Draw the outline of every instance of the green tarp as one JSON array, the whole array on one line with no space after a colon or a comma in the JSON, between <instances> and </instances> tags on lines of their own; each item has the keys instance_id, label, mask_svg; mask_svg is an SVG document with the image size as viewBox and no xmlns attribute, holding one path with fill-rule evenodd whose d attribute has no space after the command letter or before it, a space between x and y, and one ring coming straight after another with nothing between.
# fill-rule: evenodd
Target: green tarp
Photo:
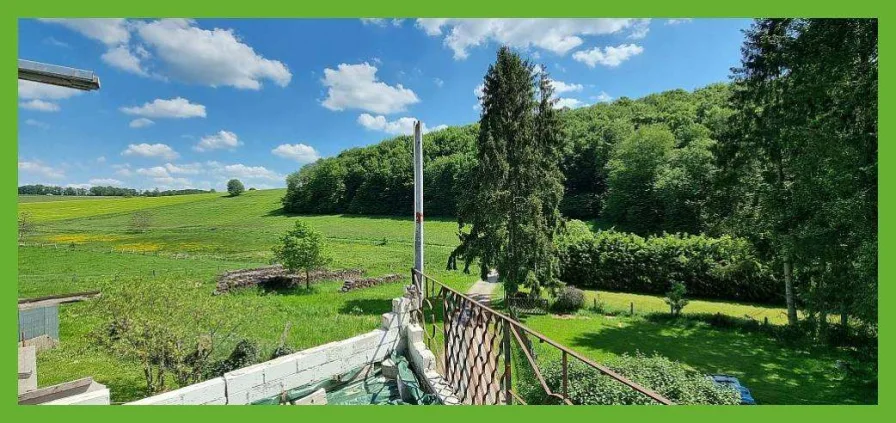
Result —
<instances>
[{"instance_id":1,"label":"green tarp","mask_svg":"<svg viewBox=\"0 0 896 423\"><path fill-rule=\"evenodd\" d=\"M252 405L273 405L286 404L305 397L322 388L326 391L327 405L429 405L438 403L434 396L425 393L415 375L409 366L406 357L393 355L392 359L398 368L398 380L389 380L383 376L379 364L372 367L363 366L352 370L335 378L312 384L306 385L288 390L279 395L256 401Z\"/></svg>"}]
</instances>

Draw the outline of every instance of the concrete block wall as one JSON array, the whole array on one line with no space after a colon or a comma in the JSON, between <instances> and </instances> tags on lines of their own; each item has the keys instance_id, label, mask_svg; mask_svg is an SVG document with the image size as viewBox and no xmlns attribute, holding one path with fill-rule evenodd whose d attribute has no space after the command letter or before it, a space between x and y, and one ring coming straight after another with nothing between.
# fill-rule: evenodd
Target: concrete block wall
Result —
<instances>
[{"instance_id":1,"label":"concrete block wall","mask_svg":"<svg viewBox=\"0 0 896 423\"><path fill-rule=\"evenodd\" d=\"M74 395L41 404L42 405L110 405L110 390L104 387L103 388Z\"/></svg>"},{"instance_id":2,"label":"concrete block wall","mask_svg":"<svg viewBox=\"0 0 896 423\"><path fill-rule=\"evenodd\" d=\"M423 338L424 335L422 326L412 324L405 327L408 349L406 354L412 367L416 372L423 385L427 391L435 395L443 405L456 405L460 404L460 400L456 397L453 389L447 382L436 370L436 359L434 353L427 348Z\"/></svg>"},{"instance_id":3,"label":"concrete block wall","mask_svg":"<svg viewBox=\"0 0 896 423\"><path fill-rule=\"evenodd\" d=\"M393 301L393 311L383 315L381 327L373 331L351 338L326 344L268 361L236 370L217 378L133 402L127 405L185 405L218 404L238 405L247 404L282 393L283 391L318 382L337 376L364 365L379 362L387 358L402 345L402 330L409 322L410 300L402 298Z\"/></svg>"}]
</instances>

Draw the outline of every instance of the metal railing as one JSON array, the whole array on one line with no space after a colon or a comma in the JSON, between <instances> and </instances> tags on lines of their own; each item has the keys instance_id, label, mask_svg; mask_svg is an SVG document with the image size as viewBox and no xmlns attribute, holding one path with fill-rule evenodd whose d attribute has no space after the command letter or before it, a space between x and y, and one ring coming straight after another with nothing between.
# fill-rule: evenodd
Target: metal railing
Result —
<instances>
[{"instance_id":1,"label":"metal railing","mask_svg":"<svg viewBox=\"0 0 896 423\"><path fill-rule=\"evenodd\" d=\"M524 383L538 383L545 397L554 403L573 405L569 393L569 368L571 360L576 360L585 366L630 388L659 404L672 405L668 399L567 348L505 315L412 268L412 280L421 296L421 306L414 319L423 326L427 345L437 356L437 370L454 389L459 400L466 404L526 404L513 380L525 370L530 378ZM546 345L559 353L561 370L560 386L552 386L542 373L533 350L533 342Z\"/></svg>"}]
</instances>

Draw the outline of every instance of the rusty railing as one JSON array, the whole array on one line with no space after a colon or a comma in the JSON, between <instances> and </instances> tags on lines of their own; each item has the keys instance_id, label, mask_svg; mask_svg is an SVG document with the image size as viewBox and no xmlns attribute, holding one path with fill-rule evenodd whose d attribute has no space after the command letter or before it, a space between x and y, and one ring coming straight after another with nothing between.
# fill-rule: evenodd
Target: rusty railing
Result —
<instances>
[{"instance_id":1,"label":"rusty railing","mask_svg":"<svg viewBox=\"0 0 896 423\"><path fill-rule=\"evenodd\" d=\"M528 371L528 383L537 383L544 394L553 403L572 405L569 395L569 372L570 360L576 360L599 373L629 387L658 404L672 405L668 399L567 348L505 315L412 268L412 280L421 296L421 306L415 319L423 326L427 345L437 356L437 369L455 391L456 396L463 404L526 404L514 383L514 378L519 377L513 368ZM533 343L545 344L559 353L562 372L560 386L552 388L542 373L533 350Z\"/></svg>"}]
</instances>

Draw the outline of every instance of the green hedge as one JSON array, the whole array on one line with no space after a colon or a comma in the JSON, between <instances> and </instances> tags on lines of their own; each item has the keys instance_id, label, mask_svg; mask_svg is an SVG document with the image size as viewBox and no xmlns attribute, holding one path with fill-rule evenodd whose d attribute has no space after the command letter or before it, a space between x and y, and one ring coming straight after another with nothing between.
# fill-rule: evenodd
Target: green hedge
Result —
<instances>
[{"instance_id":1,"label":"green hedge","mask_svg":"<svg viewBox=\"0 0 896 423\"><path fill-rule=\"evenodd\" d=\"M701 235L668 235L644 238L636 235L613 231L600 231L593 234L583 233L582 222L572 221L567 224L567 235L559 237L558 245L562 281L583 289L593 289L662 295L666 294L675 280L684 283L690 297L781 304L783 287L774 277L770 269L759 260L753 247L747 240L728 236L714 238Z\"/></svg>"},{"instance_id":2,"label":"green hedge","mask_svg":"<svg viewBox=\"0 0 896 423\"><path fill-rule=\"evenodd\" d=\"M740 394L732 389L717 386L704 375L685 365L658 355L650 356L638 354L632 356L624 355L605 363L612 370L680 405L736 405L740 403ZM568 391L570 399L575 405L608 405L657 404L652 399L605 375L577 360L573 359L568 364ZM551 398L547 398L539 385L532 383L527 383L520 388L522 396L532 404L550 404L557 402ZM552 361L545 366L543 373L547 383L553 391L560 392L562 387L562 367L558 361Z\"/></svg>"}]
</instances>

